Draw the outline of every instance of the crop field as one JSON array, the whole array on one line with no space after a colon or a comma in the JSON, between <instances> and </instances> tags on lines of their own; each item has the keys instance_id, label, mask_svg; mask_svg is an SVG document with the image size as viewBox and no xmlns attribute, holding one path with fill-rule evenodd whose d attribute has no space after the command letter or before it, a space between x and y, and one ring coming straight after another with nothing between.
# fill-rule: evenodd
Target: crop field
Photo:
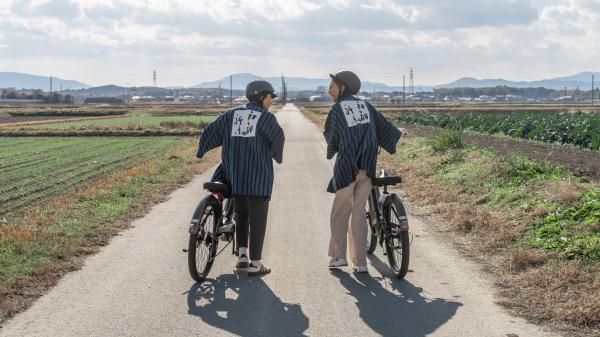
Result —
<instances>
[{"instance_id":1,"label":"crop field","mask_svg":"<svg viewBox=\"0 0 600 337\"><path fill-rule=\"evenodd\" d=\"M442 128L461 129L490 134L502 134L512 137L551 143L568 144L596 151L600 150L600 113L568 112L551 113L547 112L528 112L518 111L496 112L468 112L456 114L412 112L405 111L400 113L396 113L398 122L433 126Z\"/></svg>"},{"instance_id":2,"label":"crop field","mask_svg":"<svg viewBox=\"0 0 600 337\"><path fill-rule=\"evenodd\" d=\"M0 125L28 123L33 122L42 123L45 121L66 121L88 119L96 119L99 117L108 117L157 116L206 116L215 115L230 108L229 105L224 105L218 106L199 104L139 104L110 106L71 105L63 106L34 105L16 106L0 106Z\"/></svg>"},{"instance_id":3,"label":"crop field","mask_svg":"<svg viewBox=\"0 0 600 337\"><path fill-rule=\"evenodd\" d=\"M64 192L80 184L109 174L116 171L125 169L138 162L150 159L176 146L181 141L176 138L167 137L151 138L110 138L96 137L74 138L4 138L0 144L0 216Z\"/></svg>"},{"instance_id":4,"label":"crop field","mask_svg":"<svg viewBox=\"0 0 600 337\"><path fill-rule=\"evenodd\" d=\"M40 123L25 126L21 125L14 126L6 125L2 129L40 130L75 130L98 129L149 129L170 128L175 128L179 125L187 128L200 127L213 120L216 116L155 116L144 114L144 115L120 117L121 118L114 118L87 120L83 120L67 122Z\"/></svg>"}]
</instances>

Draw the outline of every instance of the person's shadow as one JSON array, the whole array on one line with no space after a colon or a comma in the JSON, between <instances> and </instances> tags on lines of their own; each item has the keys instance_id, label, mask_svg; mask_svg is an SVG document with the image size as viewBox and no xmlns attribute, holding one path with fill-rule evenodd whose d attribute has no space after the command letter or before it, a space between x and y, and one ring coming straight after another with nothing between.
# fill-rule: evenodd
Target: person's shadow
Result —
<instances>
[{"instance_id":1,"label":"person's shadow","mask_svg":"<svg viewBox=\"0 0 600 337\"><path fill-rule=\"evenodd\" d=\"M226 274L213 279L208 279L201 283L193 284L187 295L188 313L199 317L207 324L241 336L303 336L309 325L309 319L304 314L299 304L293 304L283 303L260 277L239 277L233 274Z\"/></svg>"},{"instance_id":2,"label":"person's shadow","mask_svg":"<svg viewBox=\"0 0 600 337\"><path fill-rule=\"evenodd\" d=\"M332 275L338 278L343 286L347 289L349 294L356 298L360 316L367 325L375 332L383 336L409 336L413 337L426 336L441 326L451 318L462 304L460 303L437 298L433 299L427 299L421 295L423 289L416 287L406 280L396 280L388 266L377 257L372 254L369 258L373 266L384 278L387 284L390 284L394 292L385 289L377 279L370 275L364 274L355 274L356 278L343 271L332 271Z\"/></svg>"}]
</instances>

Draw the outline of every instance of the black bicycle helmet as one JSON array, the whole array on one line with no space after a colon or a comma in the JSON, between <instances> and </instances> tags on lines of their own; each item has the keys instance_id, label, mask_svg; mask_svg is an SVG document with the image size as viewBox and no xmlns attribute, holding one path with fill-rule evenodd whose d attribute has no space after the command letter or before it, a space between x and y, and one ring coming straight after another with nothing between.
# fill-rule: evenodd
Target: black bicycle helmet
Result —
<instances>
[{"instance_id":1,"label":"black bicycle helmet","mask_svg":"<svg viewBox=\"0 0 600 337\"><path fill-rule=\"evenodd\" d=\"M346 93L353 95L357 94L361 87L361 82L358 76L354 72L346 70L345 70L332 74L328 75L334 80L342 84L346 87Z\"/></svg>"},{"instance_id":2,"label":"black bicycle helmet","mask_svg":"<svg viewBox=\"0 0 600 337\"><path fill-rule=\"evenodd\" d=\"M251 100L264 94L265 93L270 93L273 98L279 97L275 93L273 86L269 82L262 80L256 80L249 83L246 88L246 97Z\"/></svg>"}]
</instances>

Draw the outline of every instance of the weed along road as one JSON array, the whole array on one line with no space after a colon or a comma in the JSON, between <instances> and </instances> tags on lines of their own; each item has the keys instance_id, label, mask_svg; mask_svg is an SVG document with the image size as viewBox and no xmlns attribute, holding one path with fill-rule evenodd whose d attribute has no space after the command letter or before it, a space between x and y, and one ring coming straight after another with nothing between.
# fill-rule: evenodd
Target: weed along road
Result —
<instances>
[{"instance_id":1,"label":"weed along road","mask_svg":"<svg viewBox=\"0 0 600 337\"><path fill-rule=\"evenodd\" d=\"M352 273L348 267L335 272L328 269L329 214L333 196L325 192L334 164L325 159L325 146L320 130L290 104L275 114L286 133L284 163L276 166L275 188L271 204L263 258L273 269L272 273L262 278L239 277L233 274L235 259L228 247L216 260L207 281L196 285L188 274L186 254L181 251L187 247L189 220L197 203L206 193L201 184L210 178L212 171L198 176L188 185L174 192L167 201L154 207L146 217L136 220L133 227L117 236L96 255L89 257L82 269L68 274L52 289L29 309L3 324L0 336L299 336L303 335L322 336L555 336L547 329L511 316L495 302L492 282L475 263L461 256L444 237L417 218L409 218L414 240L411 250L410 270L404 281L394 279L380 247L369 259L369 275Z\"/></svg>"}]
</instances>

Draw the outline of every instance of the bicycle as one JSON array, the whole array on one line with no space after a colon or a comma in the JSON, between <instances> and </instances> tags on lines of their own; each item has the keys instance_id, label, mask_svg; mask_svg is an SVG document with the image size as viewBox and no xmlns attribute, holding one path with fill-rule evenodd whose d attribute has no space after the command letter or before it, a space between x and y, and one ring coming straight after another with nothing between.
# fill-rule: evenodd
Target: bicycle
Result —
<instances>
[{"instance_id":1,"label":"bicycle","mask_svg":"<svg viewBox=\"0 0 600 337\"><path fill-rule=\"evenodd\" d=\"M389 176L383 169L380 177L372 179L372 188L369 195L366 207L366 214L368 225L368 241L367 253L371 254L375 251L377 243L385 249L384 253L387 257L390 266L396 278L401 279L405 276L408 270L410 253L409 228L406 210L400 197L395 193L388 193L388 186L393 186L402 183L402 178L398 176ZM378 189L383 185L383 195Z\"/></svg>"},{"instance_id":2,"label":"bicycle","mask_svg":"<svg viewBox=\"0 0 600 337\"><path fill-rule=\"evenodd\" d=\"M193 279L198 282L202 282L207 276L215 259L231 242L235 240L235 223L232 218L234 211L234 200L231 194L230 188L227 184L215 182L207 182L202 186L211 193L201 200L195 210L188 231L190 235L188 247L187 251L188 255L188 265L190 274ZM217 253L219 241L224 241L228 244ZM232 254L236 255L235 241L232 248Z\"/></svg>"}]
</instances>

